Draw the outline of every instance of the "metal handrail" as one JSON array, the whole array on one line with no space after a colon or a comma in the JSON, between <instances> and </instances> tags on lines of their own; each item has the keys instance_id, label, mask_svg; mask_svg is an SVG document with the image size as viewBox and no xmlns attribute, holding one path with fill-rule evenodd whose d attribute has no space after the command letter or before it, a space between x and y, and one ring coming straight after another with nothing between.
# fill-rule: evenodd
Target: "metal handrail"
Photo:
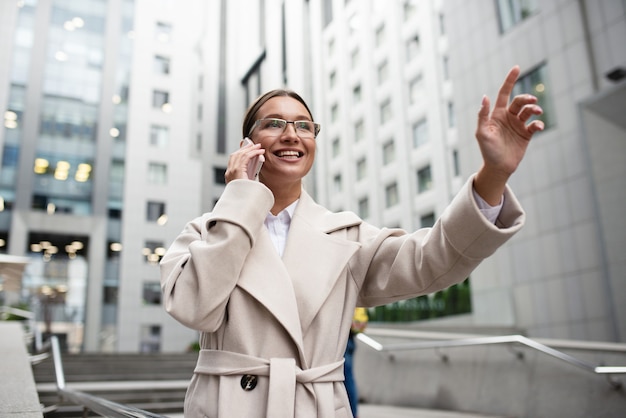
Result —
<instances>
[{"instance_id":1,"label":"metal handrail","mask_svg":"<svg viewBox=\"0 0 626 418\"><path fill-rule=\"evenodd\" d=\"M614 374L626 374L626 366L596 366L526 337L519 335L491 336L480 337L462 338L447 340L425 341L404 343L388 344L384 345L364 333L359 333L356 337L368 346L377 351L382 352L414 350L432 348L438 349L440 348L500 344L519 343L589 372L606 376L610 384L616 389L622 389L622 382L614 380L611 375Z\"/></svg>"},{"instance_id":2,"label":"metal handrail","mask_svg":"<svg viewBox=\"0 0 626 418\"><path fill-rule=\"evenodd\" d=\"M117 403L103 398L72 389L66 387L65 379L60 348L57 336L50 336L50 346L52 353L56 379L57 392L62 399L66 399L77 405L83 406L84 410L94 412L104 417L121 418L168 418L167 416L156 414L134 407Z\"/></svg>"},{"instance_id":3,"label":"metal handrail","mask_svg":"<svg viewBox=\"0 0 626 418\"><path fill-rule=\"evenodd\" d=\"M30 319L34 319L35 315L33 312L21 309L8 306L0 306L0 313L3 314L11 314L30 320Z\"/></svg>"}]
</instances>

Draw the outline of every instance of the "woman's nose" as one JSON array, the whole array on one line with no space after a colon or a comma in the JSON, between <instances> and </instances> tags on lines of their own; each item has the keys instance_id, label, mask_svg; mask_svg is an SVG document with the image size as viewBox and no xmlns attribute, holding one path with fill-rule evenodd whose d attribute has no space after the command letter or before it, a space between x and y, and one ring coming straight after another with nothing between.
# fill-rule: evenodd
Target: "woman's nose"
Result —
<instances>
[{"instance_id":1,"label":"woman's nose","mask_svg":"<svg viewBox=\"0 0 626 418\"><path fill-rule=\"evenodd\" d=\"M287 137L291 139L295 138L296 140L300 139L296 131L295 124L292 122L288 122L290 123L287 123L282 135L282 137Z\"/></svg>"}]
</instances>

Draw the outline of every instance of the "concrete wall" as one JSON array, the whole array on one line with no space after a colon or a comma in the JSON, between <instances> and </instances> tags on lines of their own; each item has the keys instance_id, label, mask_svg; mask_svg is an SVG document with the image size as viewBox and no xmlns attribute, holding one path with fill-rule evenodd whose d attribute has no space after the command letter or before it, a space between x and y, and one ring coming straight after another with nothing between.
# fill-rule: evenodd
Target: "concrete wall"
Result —
<instances>
[{"instance_id":1,"label":"concrete wall","mask_svg":"<svg viewBox=\"0 0 626 418\"><path fill-rule=\"evenodd\" d=\"M358 340L355 358L355 375L358 385L360 398L366 403L449 410L513 417L617 417L622 415L626 407L626 393L623 387L626 382L626 375L617 375L614 381L621 382L622 388L617 390L607 381L606 376L598 375L522 345L514 344L387 352L378 352ZM626 345L613 344L614 349L621 348L621 352L590 350L559 350L593 365L626 366ZM378 335L376 329L370 328L369 334L382 344L414 342L418 340Z\"/></svg>"},{"instance_id":2,"label":"concrete wall","mask_svg":"<svg viewBox=\"0 0 626 418\"><path fill-rule=\"evenodd\" d=\"M26 348L23 329L19 322L1 321L0 326L0 370L0 416L4 417L35 418L43 418L36 389L31 366Z\"/></svg>"}]
</instances>

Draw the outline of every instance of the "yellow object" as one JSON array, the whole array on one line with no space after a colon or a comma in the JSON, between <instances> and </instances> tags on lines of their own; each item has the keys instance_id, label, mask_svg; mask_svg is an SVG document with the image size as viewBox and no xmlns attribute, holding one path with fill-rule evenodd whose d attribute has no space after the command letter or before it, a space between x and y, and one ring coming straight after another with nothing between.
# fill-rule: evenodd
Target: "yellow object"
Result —
<instances>
[{"instance_id":1,"label":"yellow object","mask_svg":"<svg viewBox=\"0 0 626 418\"><path fill-rule=\"evenodd\" d=\"M363 332L366 326L368 321L368 317L367 310L361 307L357 307L354 312L351 330L354 334L358 333Z\"/></svg>"}]
</instances>

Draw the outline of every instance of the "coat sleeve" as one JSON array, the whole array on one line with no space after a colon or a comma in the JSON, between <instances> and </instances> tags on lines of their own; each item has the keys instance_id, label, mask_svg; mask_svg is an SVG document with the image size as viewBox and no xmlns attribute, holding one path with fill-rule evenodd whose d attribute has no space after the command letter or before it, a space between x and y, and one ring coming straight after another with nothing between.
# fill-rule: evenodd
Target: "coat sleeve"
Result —
<instances>
[{"instance_id":1,"label":"coat sleeve","mask_svg":"<svg viewBox=\"0 0 626 418\"><path fill-rule=\"evenodd\" d=\"M228 184L213 211L189 222L171 245L160 262L161 282L165 310L185 326L201 331L212 332L216 330L224 319L226 305L239 277L243 264L263 225L264 220L273 204L273 197L270 191L260 183L247 180L235 180Z\"/></svg>"},{"instance_id":2,"label":"coat sleeve","mask_svg":"<svg viewBox=\"0 0 626 418\"><path fill-rule=\"evenodd\" d=\"M362 249L349 265L357 283L361 282L358 306L376 306L435 292L446 288L467 278L480 262L491 255L523 226L525 215L519 203L510 189L506 188L503 207L495 224L491 223L481 214L472 194L473 176L463 187L432 228L422 228L411 234L395 229L377 229L365 223L359 227L359 240L362 244Z\"/></svg>"}]
</instances>

